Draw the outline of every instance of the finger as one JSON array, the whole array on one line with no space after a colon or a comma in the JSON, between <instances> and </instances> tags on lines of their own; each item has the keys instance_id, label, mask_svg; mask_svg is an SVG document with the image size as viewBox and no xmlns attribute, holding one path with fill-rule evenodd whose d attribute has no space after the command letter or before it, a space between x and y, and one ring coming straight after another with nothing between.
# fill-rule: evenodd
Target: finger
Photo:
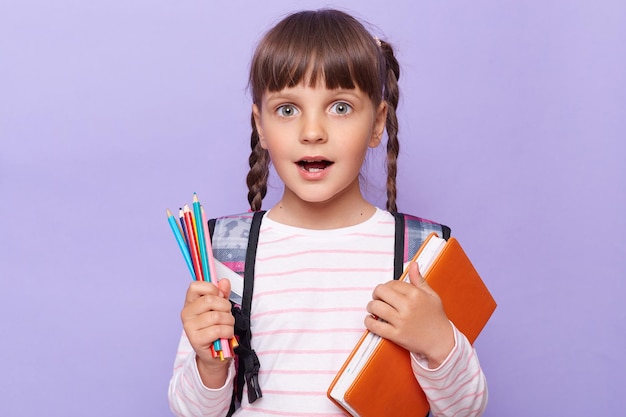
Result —
<instances>
[{"instance_id":1,"label":"finger","mask_svg":"<svg viewBox=\"0 0 626 417\"><path fill-rule=\"evenodd\" d=\"M376 318L379 318L386 321L390 321L396 312L395 308L391 305L387 303L382 300L372 300L367 304L366 308L369 313Z\"/></svg>"},{"instance_id":2,"label":"finger","mask_svg":"<svg viewBox=\"0 0 626 417\"><path fill-rule=\"evenodd\" d=\"M413 292L417 292L415 287L409 283L396 280L392 280L384 284L378 285L374 290L372 297L373 301L370 302L369 307L374 315L388 321L394 320L395 315L397 315L406 303L407 296Z\"/></svg>"},{"instance_id":3,"label":"finger","mask_svg":"<svg viewBox=\"0 0 626 417\"><path fill-rule=\"evenodd\" d=\"M198 315L192 315L187 317L183 316L183 327L193 345L201 345L210 343L215 340L221 338L232 338L234 334L234 318L230 312L216 311L209 311Z\"/></svg>"},{"instance_id":4,"label":"finger","mask_svg":"<svg viewBox=\"0 0 626 417\"><path fill-rule=\"evenodd\" d=\"M222 338L229 339L234 337L233 325L215 325L210 327L198 328L185 328L185 332L189 339L192 345L206 349L212 346L214 341Z\"/></svg>"},{"instance_id":5,"label":"finger","mask_svg":"<svg viewBox=\"0 0 626 417\"><path fill-rule=\"evenodd\" d=\"M375 287L372 293L372 300L381 300L389 304L393 304L395 299L403 294L404 290L403 287L408 283L396 280L392 280L382 284L380 284Z\"/></svg>"},{"instance_id":6,"label":"finger","mask_svg":"<svg viewBox=\"0 0 626 417\"><path fill-rule=\"evenodd\" d=\"M216 286L214 291L216 294L207 294L199 297L192 301L186 303L181 312L181 319L186 320L198 316L211 311L218 311L228 313L230 313L232 306L229 300L217 294L218 291Z\"/></svg>"},{"instance_id":7,"label":"finger","mask_svg":"<svg viewBox=\"0 0 626 417\"><path fill-rule=\"evenodd\" d=\"M422 292L431 295L436 295L436 293L430 286L426 280L421 274L418 267L417 263L413 262L409 267L409 279L411 284Z\"/></svg>"},{"instance_id":8,"label":"finger","mask_svg":"<svg viewBox=\"0 0 626 417\"><path fill-rule=\"evenodd\" d=\"M187 291L185 300L185 304L190 303L195 301L199 298L206 295L218 295L218 290L216 286L209 282L201 281L192 281L189 286Z\"/></svg>"},{"instance_id":9,"label":"finger","mask_svg":"<svg viewBox=\"0 0 626 417\"><path fill-rule=\"evenodd\" d=\"M184 323L185 329L196 331L212 327L220 327L222 326L233 327L235 323L234 318L230 312L211 310L198 315L189 317Z\"/></svg>"},{"instance_id":10,"label":"finger","mask_svg":"<svg viewBox=\"0 0 626 417\"><path fill-rule=\"evenodd\" d=\"M229 280L227 278L223 278L218 281L218 288L220 292L220 295L227 299L230 297L231 288L231 284Z\"/></svg>"},{"instance_id":11,"label":"finger","mask_svg":"<svg viewBox=\"0 0 626 417\"><path fill-rule=\"evenodd\" d=\"M417 262L411 262L411 263L408 268L409 268L409 281L415 286L420 287L424 285L425 284L425 280L421 274L419 270Z\"/></svg>"},{"instance_id":12,"label":"finger","mask_svg":"<svg viewBox=\"0 0 626 417\"><path fill-rule=\"evenodd\" d=\"M380 336L384 337L385 331L384 332L385 326L389 326L386 321L377 318L372 316L366 316L364 322L366 329Z\"/></svg>"}]
</instances>

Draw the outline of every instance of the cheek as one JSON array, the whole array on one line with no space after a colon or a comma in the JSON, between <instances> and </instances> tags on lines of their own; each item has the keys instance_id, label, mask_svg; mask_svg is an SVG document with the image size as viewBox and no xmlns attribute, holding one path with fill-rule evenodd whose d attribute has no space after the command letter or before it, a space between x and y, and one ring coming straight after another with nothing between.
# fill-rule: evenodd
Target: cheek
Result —
<instances>
[{"instance_id":1,"label":"cheek","mask_svg":"<svg viewBox=\"0 0 626 417\"><path fill-rule=\"evenodd\" d=\"M287 150L282 141L277 138L273 136L266 136L264 140L259 142L263 149L267 151L270 158L273 164L280 163L281 160L287 158Z\"/></svg>"},{"instance_id":2,"label":"cheek","mask_svg":"<svg viewBox=\"0 0 626 417\"><path fill-rule=\"evenodd\" d=\"M257 127L257 129L259 136L259 143L262 148L268 150L272 147L274 137L272 129L267 127L268 126L263 124L258 127L262 127L260 131Z\"/></svg>"}]
</instances>

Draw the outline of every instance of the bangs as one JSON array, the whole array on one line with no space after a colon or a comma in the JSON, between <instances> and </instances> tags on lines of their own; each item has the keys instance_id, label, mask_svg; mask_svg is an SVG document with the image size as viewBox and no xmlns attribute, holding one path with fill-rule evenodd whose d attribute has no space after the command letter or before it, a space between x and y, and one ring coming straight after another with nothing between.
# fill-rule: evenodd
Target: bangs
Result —
<instances>
[{"instance_id":1,"label":"bangs","mask_svg":"<svg viewBox=\"0 0 626 417\"><path fill-rule=\"evenodd\" d=\"M353 89L358 88L368 95L376 105L381 101L383 85L384 63L379 46L362 24L352 17L341 12L333 10L320 10L303 12L291 15L268 32L259 45L253 58L250 74L250 84L254 103L260 103L261 97L266 91L274 92L304 83L314 88L318 82L323 82L327 89Z\"/></svg>"}]
</instances>

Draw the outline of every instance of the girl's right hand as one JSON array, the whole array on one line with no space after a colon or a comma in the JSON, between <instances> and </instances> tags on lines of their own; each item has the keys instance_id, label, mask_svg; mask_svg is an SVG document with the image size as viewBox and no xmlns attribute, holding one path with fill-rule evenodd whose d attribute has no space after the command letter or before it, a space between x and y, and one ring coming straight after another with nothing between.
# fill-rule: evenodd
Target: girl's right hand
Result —
<instances>
[{"instance_id":1,"label":"girl's right hand","mask_svg":"<svg viewBox=\"0 0 626 417\"><path fill-rule=\"evenodd\" d=\"M194 281L190 284L186 294L185 304L181 312L181 317L184 330L197 356L198 369L207 388L215 384L208 382L216 376L219 381L215 382L218 388L224 382L230 361L213 357L211 349L214 341L222 338L231 339L234 335L234 318L231 312L231 304L228 298L230 294L231 285L228 279L220 279L216 287L213 283L201 281Z\"/></svg>"}]
</instances>

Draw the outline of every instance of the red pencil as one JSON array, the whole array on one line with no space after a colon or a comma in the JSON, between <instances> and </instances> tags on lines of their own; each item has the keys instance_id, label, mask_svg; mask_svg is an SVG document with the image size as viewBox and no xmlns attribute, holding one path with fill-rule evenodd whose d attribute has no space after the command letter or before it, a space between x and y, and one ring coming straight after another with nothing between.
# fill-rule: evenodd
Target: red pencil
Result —
<instances>
[{"instance_id":1,"label":"red pencil","mask_svg":"<svg viewBox=\"0 0 626 417\"><path fill-rule=\"evenodd\" d=\"M189 242L189 249L192 259L198 282L203 280L201 263L198 250L198 246L196 240L196 236L194 232L193 221L191 212L187 204L183 209L186 227L187 227Z\"/></svg>"}]
</instances>

